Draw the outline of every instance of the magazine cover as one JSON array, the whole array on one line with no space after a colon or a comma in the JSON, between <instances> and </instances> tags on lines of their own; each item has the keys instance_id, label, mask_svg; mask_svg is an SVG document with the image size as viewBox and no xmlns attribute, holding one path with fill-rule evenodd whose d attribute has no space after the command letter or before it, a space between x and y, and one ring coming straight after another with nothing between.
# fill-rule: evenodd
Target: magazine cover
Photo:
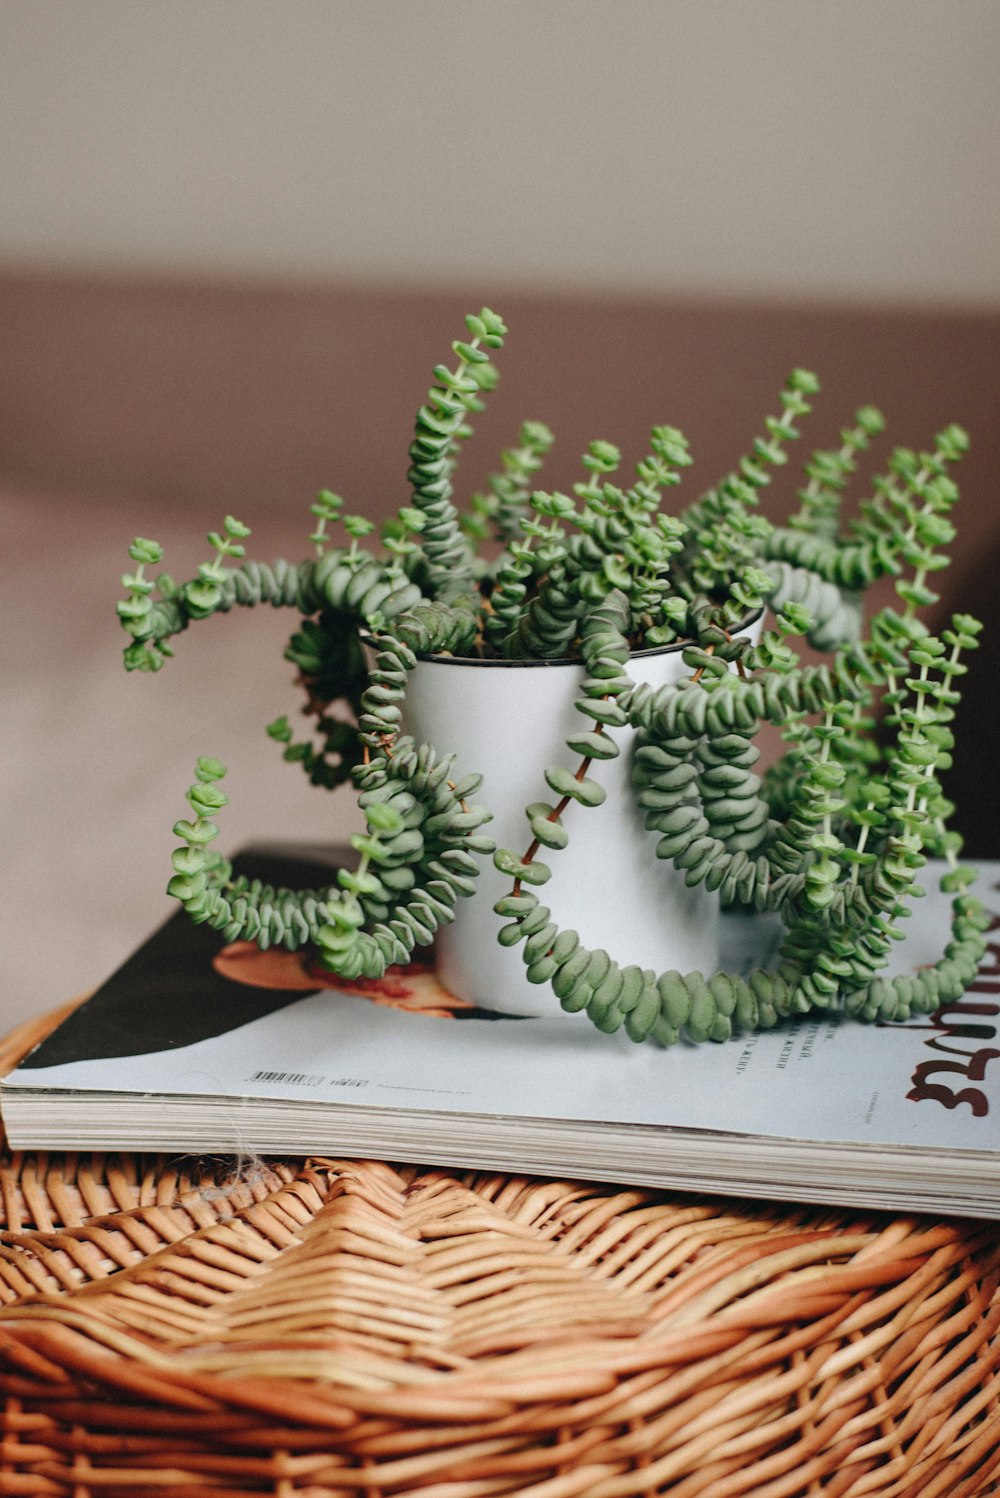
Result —
<instances>
[{"instance_id":1,"label":"magazine cover","mask_svg":"<svg viewBox=\"0 0 1000 1498\"><path fill-rule=\"evenodd\" d=\"M988 949L979 980L960 1002L904 1025L871 1026L820 1014L719 1045L660 1048L598 1033L582 1016L535 1017L505 1014L501 994L492 1009L471 1009L442 990L429 960L391 971L384 980L336 989L299 954L229 944L179 912L3 1083L4 1115L15 1146L55 1147L63 1129L78 1147L235 1148L303 1153L359 1152L477 1165L511 1147L558 1149L562 1166L617 1179L650 1180L670 1148L698 1143L701 1159L716 1163L742 1152L728 1177L753 1182L782 1155L810 1180L862 1169L868 1191L902 1176L919 1196L922 1173L966 1174L1000 1202L1000 1136L1000 940ZM780 928L757 916L724 917L725 965L744 970L776 955ZM894 971L912 970L932 956L948 906L928 892L924 913L895 955ZM314 883L330 872L302 860L258 856L242 863L269 882ZM1000 928L1000 869L981 885Z\"/></svg>"}]
</instances>

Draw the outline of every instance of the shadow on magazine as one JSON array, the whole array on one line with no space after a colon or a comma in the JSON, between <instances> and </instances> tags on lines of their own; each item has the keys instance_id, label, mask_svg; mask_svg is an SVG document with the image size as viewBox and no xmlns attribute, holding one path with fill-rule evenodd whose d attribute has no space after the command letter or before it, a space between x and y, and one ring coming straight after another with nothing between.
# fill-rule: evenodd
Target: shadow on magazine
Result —
<instances>
[{"instance_id":1,"label":"shadow on magazine","mask_svg":"<svg viewBox=\"0 0 1000 1498\"><path fill-rule=\"evenodd\" d=\"M527 1016L476 1006L444 989L436 973L432 954L403 966L390 967L381 979L345 980L310 962L306 953L274 948L263 951L252 942L238 941L225 946L213 959L212 966L223 977L245 986L285 992L312 993L327 989L363 997L375 1003L407 1012L441 1018L495 1020L520 1020Z\"/></svg>"}]
</instances>

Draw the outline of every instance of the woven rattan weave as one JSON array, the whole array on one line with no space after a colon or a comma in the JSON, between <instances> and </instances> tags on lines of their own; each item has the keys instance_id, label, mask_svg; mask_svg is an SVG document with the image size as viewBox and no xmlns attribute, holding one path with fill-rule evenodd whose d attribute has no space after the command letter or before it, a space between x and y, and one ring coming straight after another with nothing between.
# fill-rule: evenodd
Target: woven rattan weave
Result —
<instances>
[{"instance_id":1,"label":"woven rattan weave","mask_svg":"<svg viewBox=\"0 0 1000 1498\"><path fill-rule=\"evenodd\" d=\"M0 1493L38 1498L145 1498L178 1488L191 1498L269 1494L276 1498L483 1498L512 1493L531 1498L637 1498L666 1492L680 1498L808 1498L968 1498L997 1491L1000 1471L1000 1244L988 1225L776 1208L572 1183L345 1160L207 1161L4 1154L0 1167L0 1374L3 1427ZM25 1026L0 1054L5 1069L43 1030Z\"/></svg>"}]
</instances>

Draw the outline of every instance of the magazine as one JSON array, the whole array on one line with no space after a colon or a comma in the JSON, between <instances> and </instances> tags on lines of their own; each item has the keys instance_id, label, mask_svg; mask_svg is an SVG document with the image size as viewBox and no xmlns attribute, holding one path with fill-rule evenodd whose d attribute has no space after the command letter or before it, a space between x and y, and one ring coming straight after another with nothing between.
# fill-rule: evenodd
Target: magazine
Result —
<instances>
[{"instance_id":1,"label":"magazine","mask_svg":"<svg viewBox=\"0 0 1000 1498\"><path fill-rule=\"evenodd\" d=\"M505 1015L500 994L493 1009L472 1008L442 990L429 960L391 971L384 980L337 987L299 955L232 944L179 912L0 1083L0 1105L13 1148L364 1157L789 1200L1000 1218L1000 941L988 949L977 981L959 1002L905 1024L867 1025L819 1012L717 1045L660 1047L598 1032L581 1015ZM926 894L888 971L912 971L936 957L947 929L948 903L928 870ZM781 930L773 918L727 913L723 918L724 966L741 971L776 960ZM294 849L246 854L236 867L270 882L302 887L331 881L331 867L318 852ZM981 871L980 893L1000 928L1000 863Z\"/></svg>"}]
</instances>

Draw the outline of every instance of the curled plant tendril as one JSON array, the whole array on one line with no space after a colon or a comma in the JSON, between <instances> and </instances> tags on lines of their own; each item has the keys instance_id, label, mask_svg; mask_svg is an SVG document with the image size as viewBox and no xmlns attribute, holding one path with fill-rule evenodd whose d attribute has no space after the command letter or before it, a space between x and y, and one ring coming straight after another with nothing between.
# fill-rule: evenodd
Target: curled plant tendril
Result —
<instances>
[{"instance_id":1,"label":"curled plant tendril","mask_svg":"<svg viewBox=\"0 0 1000 1498\"><path fill-rule=\"evenodd\" d=\"M950 657L927 639L910 651L910 665L921 673L910 681L914 705L905 716L888 772L890 795L897 803L882 821L879 851L864 852L872 820L837 796L851 765L835 752L841 733L832 718L848 687L862 700L867 688L847 677L834 692L834 677L824 669L762 681L713 669L714 657L693 648L685 660L703 675L653 692L627 679L627 612L623 600L609 600L581 644L588 675L578 707L586 714L594 698L615 704L615 725L638 729L633 778L647 828L659 835L655 853L685 872L686 883L720 891L722 901L780 913L787 932L778 969L741 974L663 973L618 964L605 950L584 948L576 931L559 929L531 889L549 880L549 867L535 858L540 845L556 851L569 842L562 816L571 800L597 807L604 795L586 773L592 760L617 754L605 722L566 743L584 758L575 773L560 767L546 771L546 781L562 798L558 805L528 808L534 840L521 859L503 849L494 856L498 869L514 877L514 889L494 907L508 922L499 935L505 946L522 942L528 981L550 983L567 1012L584 1011L601 1031L625 1030L633 1040L725 1040L736 1030L768 1029L783 1017L839 1002L858 1019L900 1021L958 998L972 979L984 948L982 907L961 892L965 881L952 856L953 936L938 964L910 977L878 977L906 899L920 892L914 878L929 847L947 856L951 850L929 814L940 793L934 775L940 755L933 741L956 673L961 648L975 643L974 635L952 627ZM751 770L758 753L751 741L762 719L778 724L805 712L822 713L818 752L810 758L782 822L772 821L762 782Z\"/></svg>"},{"instance_id":2,"label":"curled plant tendril","mask_svg":"<svg viewBox=\"0 0 1000 1498\"><path fill-rule=\"evenodd\" d=\"M269 891L256 897L234 881L227 861L207 859L199 850L217 834L212 816L227 800L213 783L226 773L216 761L199 761L198 781L188 796L199 817L195 823L178 822L174 830L188 845L176 853L170 890L196 921L206 921L232 940L242 936L264 946L281 943L293 949L308 939L319 948L324 963L343 978L379 978L389 966L408 962L416 946L428 946L440 924L453 920L456 900L474 893L479 854L491 852L494 844L479 831L492 813L470 801L482 781L478 774L452 779L453 758L398 732L407 674L416 664L415 648L440 648L456 639L454 619L432 605L417 610L399 625L399 637L384 635L375 642L375 663L362 697L359 730L367 757L352 770L368 832L351 843L363 855L360 870L339 872L340 891Z\"/></svg>"}]
</instances>

